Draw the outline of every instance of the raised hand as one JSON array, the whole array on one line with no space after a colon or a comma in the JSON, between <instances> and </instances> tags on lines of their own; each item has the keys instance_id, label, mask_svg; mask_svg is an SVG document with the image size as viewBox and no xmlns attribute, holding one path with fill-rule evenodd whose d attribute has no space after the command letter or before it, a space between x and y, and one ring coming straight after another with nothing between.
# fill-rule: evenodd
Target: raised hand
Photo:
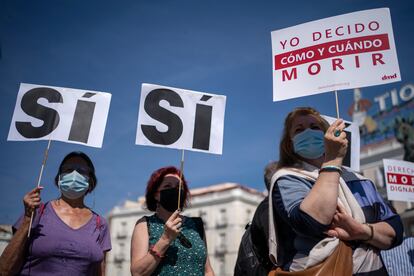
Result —
<instances>
[{"instance_id":1,"label":"raised hand","mask_svg":"<svg viewBox=\"0 0 414 276\"><path fill-rule=\"evenodd\" d=\"M40 193L43 188L44 187L36 187L25 195L23 199L24 206L25 210L25 216L30 217L31 217L32 212L34 212L36 208L38 208L41 202L41 200Z\"/></svg>"},{"instance_id":2,"label":"raised hand","mask_svg":"<svg viewBox=\"0 0 414 276\"><path fill-rule=\"evenodd\" d=\"M324 136L325 144L325 162L333 161L334 160L338 160L341 164L336 165L342 165L342 161L346 154L348 146L348 141L346 138L346 133L343 131L345 127L345 123L342 119L338 119L329 127L325 133L325 138Z\"/></svg>"},{"instance_id":3,"label":"raised hand","mask_svg":"<svg viewBox=\"0 0 414 276\"><path fill-rule=\"evenodd\" d=\"M332 221L331 228L325 233L329 236L336 237L342 240L348 241L353 240L366 240L369 236L368 230L365 227L369 227L357 221L349 215L346 212L343 206L338 203L337 210Z\"/></svg>"},{"instance_id":4,"label":"raised hand","mask_svg":"<svg viewBox=\"0 0 414 276\"><path fill-rule=\"evenodd\" d=\"M171 242L176 239L180 232L181 232L182 220L182 219L179 214L179 210L176 210L169 218L165 223L164 228L164 232L163 234L166 239L170 242Z\"/></svg>"}]
</instances>

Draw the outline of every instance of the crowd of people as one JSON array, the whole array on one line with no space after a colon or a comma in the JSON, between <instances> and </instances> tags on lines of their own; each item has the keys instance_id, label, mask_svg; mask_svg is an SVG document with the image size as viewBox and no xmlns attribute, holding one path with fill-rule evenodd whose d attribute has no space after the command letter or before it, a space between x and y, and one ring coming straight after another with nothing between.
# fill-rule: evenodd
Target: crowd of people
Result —
<instances>
[{"instance_id":1,"label":"crowd of people","mask_svg":"<svg viewBox=\"0 0 414 276\"><path fill-rule=\"evenodd\" d=\"M286 118L280 144L278 162L272 162L265 168L265 180L268 196L259 204L248 231L248 240L242 239L248 246L241 246L234 275L389 275L380 254L381 250L393 248L401 244L403 237L403 226L400 218L381 197L372 181L342 165L348 147L343 120L339 119L329 125L315 109L307 107L294 109ZM85 205L84 198L97 186L97 179L93 163L85 153L71 152L62 160L54 181L60 192L60 198L41 203L41 187L37 187L25 195L23 200L25 211L13 226L14 236L0 258L0 275L105 275L105 255L111 248L109 229L105 219ZM153 172L147 184L145 197L148 210L155 212L150 216L144 216L137 221L132 236L130 265L131 275L214 275L208 256L206 238L201 218L183 216L180 211L188 205L189 189L183 173L174 167L163 167ZM252 253L257 262L246 261L247 254L251 259ZM332 266L327 265L336 257L338 261ZM326 270L329 274L316 274Z\"/></svg>"}]
</instances>

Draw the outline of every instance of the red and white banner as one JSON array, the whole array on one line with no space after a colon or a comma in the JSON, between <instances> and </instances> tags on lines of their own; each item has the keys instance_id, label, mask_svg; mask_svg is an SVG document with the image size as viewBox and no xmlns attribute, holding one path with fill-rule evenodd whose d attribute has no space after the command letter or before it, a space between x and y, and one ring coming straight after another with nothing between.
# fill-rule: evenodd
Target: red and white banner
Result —
<instances>
[{"instance_id":1,"label":"red and white banner","mask_svg":"<svg viewBox=\"0 0 414 276\"><path fill-rule=\"evenodd\" d=\"M390 13L388 8L383 8L356 12L327 18L271 32L272 41L273 73L273 100L277 101L321 93L329 91L362 87L393 82L401 80L392 27Z\"/></svg>"},{"instance_id":2,"label":"red and white banner","mask_svg":"<svg viewBox=\"0 0 414 276\"><path fill-rule=\"evenodd\" d=\"M389 200L405 201L414 202L414 163L405 161L397 160L385 159L383 160L384 166L384 173L386 182L387 190L387 195Z\"/></svg>"}]
</instances>

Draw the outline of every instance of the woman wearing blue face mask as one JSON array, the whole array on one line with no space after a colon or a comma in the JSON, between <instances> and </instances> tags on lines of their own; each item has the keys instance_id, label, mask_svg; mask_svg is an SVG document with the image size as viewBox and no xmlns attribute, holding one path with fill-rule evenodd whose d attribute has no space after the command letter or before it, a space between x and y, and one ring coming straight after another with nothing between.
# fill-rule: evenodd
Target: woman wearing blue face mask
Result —
<instances>
[{"instance_id":1,"label":"woman wearing blue face mask","mask_svg":"<svg viewBox=\"0 0 414 276\"><path fill-rule=\"evenodd\" d=\"M316 110L307 107L296 109L286 116L283 135L280 144L280 156L277 173L273 174L269 200L272 212L275 212L284 219L270 225L270 235L269 252L274 263L285 271L301 271L315 266L325 261L344 240L352 249L352 274L357 275L387 275L378 251L399 245L402 240L403 227L399 216L393 212L378 193L373 183L364 177L343 167L343 160L347 151L348 144L344 130L345 126L343 120L339 119L329 126ZM271 241L279 240L279 245Z\"/></svg>"},{"instance_id":2,"label":"woman wearing blue face mask","mask_svg":"<svg viewBox=\"0 0 414 276\"><path fill-rule=\"evenodd\" d=\"M72 152L65 157L59 166L59 170L55 178L55 183L60 192L60 198L41 204L40 195L41 188L36 188L24 196L25 214L13 225L14 235L1 258L0 267L0 275L104 275L105 255L111 248L110 237L107 224L104 219L85 205L84 201L85 195L91 192L96 187L97 181L95 174L95 169L89 157L81 152ZM34 216L29 239L27 237L32 211Z\"/></svg>"}]
</instances>

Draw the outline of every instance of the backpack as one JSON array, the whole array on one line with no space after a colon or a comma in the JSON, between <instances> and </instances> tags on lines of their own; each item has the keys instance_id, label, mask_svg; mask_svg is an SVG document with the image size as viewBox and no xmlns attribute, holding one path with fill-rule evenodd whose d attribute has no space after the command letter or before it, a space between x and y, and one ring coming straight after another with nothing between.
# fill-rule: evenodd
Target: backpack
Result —
<instances>
[{"instance_id":1,"label":"backpack","mask_svg":"<svg viewBox=\"0 0 414 276\"><path fill-rule=\"evenodd\" d=\"M268 275L268 271L262 263L261 258L257 255L254 244L253 244L251 236L251 226L250 228L251 222L245 226L245 232L242 237L239 248L234 273L235 276L244 275L248 276L251 275L253 276Z\"/></svg>"}]
</instances>

